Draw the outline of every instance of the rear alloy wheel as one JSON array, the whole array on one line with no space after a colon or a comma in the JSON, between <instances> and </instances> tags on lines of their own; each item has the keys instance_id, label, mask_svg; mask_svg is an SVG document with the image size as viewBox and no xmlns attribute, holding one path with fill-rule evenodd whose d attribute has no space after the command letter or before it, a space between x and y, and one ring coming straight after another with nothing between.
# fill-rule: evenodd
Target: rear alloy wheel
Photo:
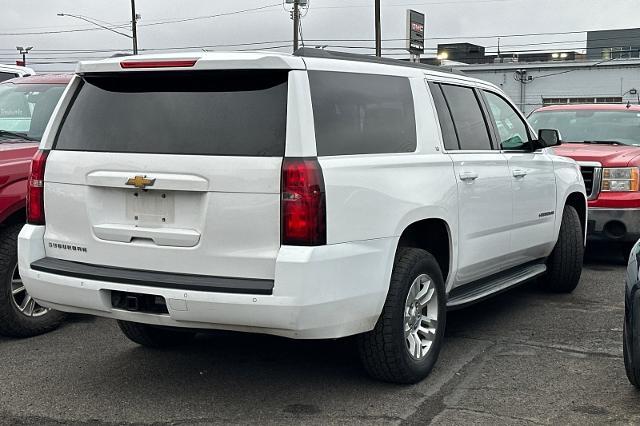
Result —
<instances>
[{"instance_id":1,"label":"rear alloy wheel","mask_svg":"<svg viewBox=\"0 0 640 426\"><path fill-rule=\"evenodd\" d=\"M426 274L420 274L414 281L407 295L405 306L405 321L404 325L407 348L414 359L419 360L427 355L434 341L437 326L438 316L438 299L435 293L435 286L432 278Z\"/></svg>"},{"instance_id":2,"label":"rear alloy wheel","mask_svg":"<svg viewBox=\"0 0 640 426\"><path fill-rule=\"evenodd\" d=\"M22 282L17 265L17 237L22 225L11 225L0 230L0 334L13 337L29 337L50 331L58 327L65 315L60 312L42 307L30 296Z\"/></svg>"},{"instance_id":3,"label":"rear alloy wheel","mask_svg":"<svg viewBox=\"0 0 640 426\"><path fill-rule=\"evenodd\" d=\"M367 372L374 378L389 382L406 384L415 383L425 378L431 371L437 360L443 342L446 316L446 304L444 282L438 263L430 253L422 249L401 247L396 254L388 295L381 314L373 330L358 336L358 346L362 362Z\"/></svg>"}]
</instances>

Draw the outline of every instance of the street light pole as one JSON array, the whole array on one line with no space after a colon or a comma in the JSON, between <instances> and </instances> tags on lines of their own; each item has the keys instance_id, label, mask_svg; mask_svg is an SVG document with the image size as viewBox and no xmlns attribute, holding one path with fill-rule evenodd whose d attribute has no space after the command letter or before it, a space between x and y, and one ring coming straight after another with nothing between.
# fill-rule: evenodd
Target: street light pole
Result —
<instances>
[{"instance_id":1,"label":"street light pole","mask_svg":"<svg viewBox=\"0 0 640 426\"><path fill-rule=\"evenodd\" d=\"M137 31L137 19L138 17L136 13L135 2L135 0L131 0L132 18L132 32L133 50L133 54L136 55L138 54Z\"/></svg>"},{"instance_id":2,"label":"street light pole","mask_svg":"<svg viewBox=\"0 0 640 426\"><path fill-rule=\"evenodd\" d=\"M381 58L381 25L380 0L375 0L375 42L376 56Z\"/></svg>"},{"instance_id":3,"label":"street light pole","mask_svg":"<svg viewBox=\"0 0 640 426\"><path fill-rule=\"evenodd\" d=\"M17 46L16 48L22 56L22 66L26 66L26 55L33 47L34 46L27 47L25 48L21 46Z\"/></svg>"}]
</instances>

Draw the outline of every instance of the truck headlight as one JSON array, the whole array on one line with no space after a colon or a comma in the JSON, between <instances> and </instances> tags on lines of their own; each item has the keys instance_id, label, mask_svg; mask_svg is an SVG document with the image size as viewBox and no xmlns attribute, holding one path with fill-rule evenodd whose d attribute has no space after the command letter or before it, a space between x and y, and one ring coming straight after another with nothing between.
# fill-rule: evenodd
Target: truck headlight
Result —
<instances>
[{"instance_id":1,"label":"truck headlight","mask_svg":"<svg viewBox=\"0 0 640 426\"><path fill-rule=\"evenodd\" d=\"M625 168L604 168L602 176L602 185L601 190L607 192L630 192L639 190L639 169L636 167L629 167Z\"/></svg>"}]
</instances>

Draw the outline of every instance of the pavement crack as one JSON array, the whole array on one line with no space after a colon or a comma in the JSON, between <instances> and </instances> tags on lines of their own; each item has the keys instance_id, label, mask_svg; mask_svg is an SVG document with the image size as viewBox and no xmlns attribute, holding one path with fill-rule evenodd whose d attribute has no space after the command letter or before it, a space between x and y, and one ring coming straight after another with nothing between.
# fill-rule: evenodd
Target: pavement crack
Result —
<instances>
[{"instance_id":1,"label":"pavement crack","mask_svg":"<svg viewBox=\"0 0 640 426\"><path fill-rule=\"evenodd\" d=\"M447 379L436 391L426 395L419 399L415 407L410 414L406 415L401 424L406 425L413 424L417 424L421 425L428 424L441 413L448 408L445 402L446 396L457 389L460 383L466 380L466 374L476 363L476 361L483 359L489 351L495 348L497 342L489 340L471 339L469 340L481 341L487 344L482 350L470 358Z\"/></svg>"},{"instance_id":2,"label":"pavement crack","mask_svg":"<svg viewBox=\"0 0 640 426\"><path fill-rule=\"evenodd\" d=\"M559 351L584 355L594 357L599 357L617 359L623 359L622 355L614 354L610 352L598 351L590 351L578 347L560 344L548 343L533 341L518 340L499 338L491 341L497 344L509 344L535 348L549 349ZM457 335L454 337L486 342L490 339L485 338L477 338L461 335Z\"/></svg>"},{"instance_id":3,"label":"pavement crack","mask_svg":"<svg viewBox=\"0 0 640 426\"><path fill-rule=\"evenodd\" d=\"M449 410L462 411L477 414L489 416L513 421L525 421L534 424L543 425L548 424L534 419L525 417L521 417L503 414L498 414L483 410L474 409L466 407L450 406L446 408Z\"/></svg>"}]
</instances>

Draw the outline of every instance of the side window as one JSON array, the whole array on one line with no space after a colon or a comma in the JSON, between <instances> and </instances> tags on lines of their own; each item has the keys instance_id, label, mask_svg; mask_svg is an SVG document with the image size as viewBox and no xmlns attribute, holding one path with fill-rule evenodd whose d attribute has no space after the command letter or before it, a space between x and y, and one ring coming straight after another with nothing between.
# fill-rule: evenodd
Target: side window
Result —
<instances>
[{"instance_id":1,"label":"side window","mask_svg":"<svg viewBox=\"0 0 640 426\"><path fill-rule=\"evenodd\" d=\"M461 150L492 150L491 142L486 122L474 90L472 88L442 84L442 89L452 115Z\"/></svg>"},{"instance_id":2,"label":"side window","mask_svg":"<svg viewBox=\"0 0 640 426\"><path fill-rule=\"evenodd\" d=\"M416 150L417 143L413 96L408 78L391 76L321 71L308 71L315 126L317 152L319 156L412 152Z\"/></svg>"},{"instance_id":3,"label":"side window","mask_svg":"<svg viewBox=\"0 0 640 426\"><path fill-rule=\"evenodd\" d=\"M529 136L526 124L509 104L499 96L490 92L484 91L484 95L486 99L494 122L498 132L500 147L505 150L518 150L523 149L523 145L529 142Z\"/></svg>"},{"instance_id":4,"label":"side window","mask_svg":"<svg viewBox=\"0 0 640 426\"><path fill-rule=\"evenodd\" d=\"M4 72L0 72L0 82L8 80L16 77L17 76L16 74Z\"/></svg>"},{"instance_id":5,"label":"side window","mask_svg":"<svg viewBox=\"0 0 640 426\"><path fill-rule=\"evenodd\" d=\"M448 105L447 104L439 84L429 83L430 90L432 95L437 112L442 134L444 145L446 150L458 150L460 149L456 132Z\"/></svg>"}]
</instances>

